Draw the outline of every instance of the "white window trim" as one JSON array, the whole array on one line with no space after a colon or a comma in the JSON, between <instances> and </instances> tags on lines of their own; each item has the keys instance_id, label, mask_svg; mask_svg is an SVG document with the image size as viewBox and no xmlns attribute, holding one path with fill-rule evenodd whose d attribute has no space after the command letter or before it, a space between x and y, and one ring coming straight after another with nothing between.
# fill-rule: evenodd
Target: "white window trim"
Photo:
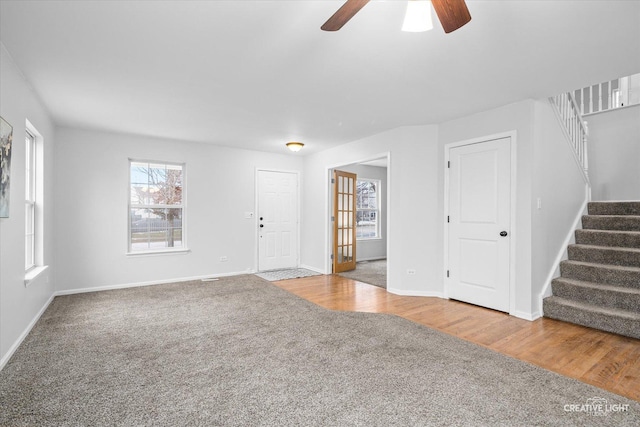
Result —
<instances>
[{"instance_id":1,"label":"white window trim","mask_svg":"<svg viewBox=\"0 0 640 427\"><path fill-rule=\"evenodd\" d=\"M191 250L187 248L169 249L163 248L163 249L140 251L131 252L131 251L125 253L126 256L158 256L167 255L186 254L191 252ZM184 234L184 227L183 232Z\"/></svg>"},{"instance_id":2,"label":"white window trim","mask_svg":"<svg viewBox=\"0 0 640 427\"><path fill-rule=\"evenodd\" d=\"M26 272L24 281L25 287L27 287L49 268L48 264L43 266L35 266Z\"/></svg>"},{"instance_id":3,"label":"white window trim","mask_svg":"<svg viewBox=\"0 0 640 427\"><path fill-rule=\"evenodd\" d=\"M29 286L34 280L48 270L48 266L44 264L44 200L43 196L44 186L44 141L43 137L31 123L27 118L25 121L25 130L26 134L32 137L32 162L31 167L33 171L32 182L32 199L26 200L26 188L25 191L25 206L30 205L34 207L33 224L33 264L30 266L26 266L26 247L24 252L25 260L25 277L24 279L25 287ZM26 243L26 227L25 229L25 245Z\"/></svg>"},{"instance_id":4,"label":"white window trim","mask_svg":"<svg viewBox=\"0 0 640 427\"><path fill-rule=\"evenodd\" d=\"M38 179L36 159L36 138L29 129L26 129L25 136L25 255L25 271L28 272L37 266L36 253L36 217L37 213L36 192L36 180ZM27 253L29 244L26 241L30 241L31 251ZM28 212L32 214L27 218ZM30 234L27 230L31 230Z\"/></svg>"},{"instance_id":5,"label":"white window trim","mask_svg":"<svg viewBox=\"0 0 640 427\"><path fill-rule=\"evenodd\" d=\"M127 194L128 198L127 207L127 231L126 256L151 256L174 255L186 254L191 252L187 245L186 208L187 203L186 196L186 181L187 172L186 163L153 160L128 158L128 189ZM165 208L182 208L182 246L177 248L167 248L149 249L134 251L131 248L131 209L137 207L144 207L152 205L131 204L131 164L136 162L141 163L158 164L180 166L182 171L182 201L181 205L153 205L154 207Z\"/></svg>"}]
</instances>

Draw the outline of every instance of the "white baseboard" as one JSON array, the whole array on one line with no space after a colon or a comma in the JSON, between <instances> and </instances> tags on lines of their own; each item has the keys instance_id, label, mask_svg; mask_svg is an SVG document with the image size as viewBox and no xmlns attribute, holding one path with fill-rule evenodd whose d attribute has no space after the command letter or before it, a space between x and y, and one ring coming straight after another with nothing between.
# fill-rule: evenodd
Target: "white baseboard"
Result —
<instances>
[{"instance_id":1,"label":"white baseboard","mask_svg":"<svg viewBox=\"0 0 640 427\"><path fill-rule=\"evenodd\" d=\"M321 269L307 265L302 264L298 267L301 268L306 269L321 274L328 274L330 273L326 273Z\"/></svg>"},{"instance_id":2,"label":"white baseboard","mask_svg":"<svg viewBox=\"0 0 640 427\"><path fill-rule=\"evenodd\" d=\"M387 288L387 292L398 295L403 296L413 296L432 297L436 297L445 299L443 292L429 291L419 291L403 290L395 288Z\"/></svg>"},{"instance_id":3,"label":"white baseboard","mask_svg":"<svg viewBox=\"0 0 640 427\"><path fill-rule=\"evenodd\" d=\"M508 313L512 316L522 319L530 321L533 321L541 317L541 313L538 311L531 313L520 311L515 311L512 313Z\"/></svg>"},{"instance_id":4,"label":"white baseboard","mask_svg":"<svg viewBox=\"0 0 640 427\"><path fill-rule=\"evenodd\" d=\"M57 291L54 295L58 296L101 291L120 289L148 286L189 281L206 279L241 275L246 274L253 274L255 271L244 271L240 272L222 273L214 274L179 278L160 280L122 284L98 286L92 287Z\"/></svg>"},{"instance_id":5,"label":"white baseboard","mask_svg":"<svg viewBox=\"0 0 640 427\"><path fill-rule=\"evenodd\" d=\"M0 372L6 364L28 335L37 322L53 300L55 296L53 293L47 301L34 317L29 324L3 357L0 360Z\"/></svg>"}]
</instances>

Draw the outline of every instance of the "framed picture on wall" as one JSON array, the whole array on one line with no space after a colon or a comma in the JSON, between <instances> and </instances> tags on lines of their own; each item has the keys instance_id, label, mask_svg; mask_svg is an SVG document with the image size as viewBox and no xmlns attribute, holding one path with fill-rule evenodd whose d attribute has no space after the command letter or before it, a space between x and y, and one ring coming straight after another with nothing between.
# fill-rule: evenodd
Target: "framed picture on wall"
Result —
<instances>
[{"instance_id":1,"label":"framed picture on wall","mask_svg":"<svg viewBox=\"0 0 640 427\"><path fill-rule=\"evenodd\" d=\"M0 218L9 218L10 190L10 178L13 127L0 116Z\"/></svg>"}]
</instances>

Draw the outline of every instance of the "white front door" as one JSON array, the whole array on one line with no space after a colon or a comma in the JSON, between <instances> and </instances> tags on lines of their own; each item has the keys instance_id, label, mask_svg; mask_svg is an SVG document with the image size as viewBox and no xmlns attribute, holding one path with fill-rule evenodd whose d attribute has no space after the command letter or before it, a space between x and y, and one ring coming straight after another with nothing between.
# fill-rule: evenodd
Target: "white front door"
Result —
<instances>
[{"instance_id":1,"label":"white front door","mask_svg":"<svg viewBox=\"0 0 640 427\"><path fill-rule=\"evenodd\" d=\"M509 311L510 266L511 154L511 139L507 137L479 143L449 148L449 202L448 217L449 237L447 295L451 298L502 311Z\"/></svg>"},{"instance_id":2,"label":"white front door","mask_svg":"<svg viewBox=\"0 0 640 427\"><path fill-rule=\"evenodd\" d=\"M295 268L298 264L298 225L297 174L292 173L258 170L258 204L259 262L258 268L260 271L289 268Z\"/></svg>"}]
</instances>

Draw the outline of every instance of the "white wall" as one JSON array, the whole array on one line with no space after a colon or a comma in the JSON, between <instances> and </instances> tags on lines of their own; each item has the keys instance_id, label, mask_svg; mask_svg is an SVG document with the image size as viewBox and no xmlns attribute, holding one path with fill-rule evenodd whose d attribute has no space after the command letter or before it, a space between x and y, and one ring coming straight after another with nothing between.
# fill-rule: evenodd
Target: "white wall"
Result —
<instances>
[{"instance_id":1,"label":"white wall","mask_svg":"<svg viewBox=\"0 0 640 427\"><path fill-rule=\"evenodd\" d=\"M53 184L54 127L47 112L18 69L4 46L0 42L0 114L13 128L13 142L10 183L10 217L0 219L0 368L2 367L53 294L54 284L51 276L54 269L53 234L53 208L56 198L52 196ZM25 127L27 118L44 138L43 150L44 168L44 210L43 261L50 268L25 287L25 206L24 202L25 188Z\"/></svg>"},{"instance_id":2,"label":"white wall","mask_svg":"<svg viewBox=\"0 0 640 427\"><path fill-rule=\"evenodd\" d=\"M534 136L534 101L526 100L444 123L439 126L439 145L437 166L438 192L438 222L444 225L445 208L444 203L444 146L449 143L459 142L506 132L516 131L516 148L517 152L516 169L517 182L515 183L517 191L516 210L516 230L511 230L512 241L516 244L515 310L511 313L528 319L535 313L532 291L531 263L532 255L531 205L532 195L532 167ZM444 232L442 226L437 242L440 260L443 260Z\"/></svg>"},{"instance_id":3,"label":"white wall","mask_svg":"<svg viewBox=\"0 0 640 427\"><path fill-rule=\"evenodd\" d=\"M582 172L582 168L573 153L573 149L566 138L551 106L548 101L536 101L535 106L534 129L532 211L532 287L534 310L541 314L541 294L549 284L551 279L559 274L557 267L560 255L566 260L566 248L568 241L573 238L575 223L581 216L587 201L587 182ZM538 210L538 198L541 202ZM538 305L536 309L536 298Z\"/></svg>"},{"instance_id":4,"label":"white wall","mask_svg":"<svg viewBox=\"0 0 640 427\"><path fill-rule=\"evenodd\" d=\"M355 165L341 166L337 169L344 171L354 173L358 176L358 179L368 179L379 180L381 184L378 190L380 215L380 238L370 239L358 240L356 254L357 261L380 259L386 258L387 254L387 168L383 167L364 165Z\"/></svg>"},{"instance_id":5,"label":"white wall","mask_svg":"<svg viewBox=\"0 0 640 427\"><path fill-rule=\"evenodd\" d=\"M257 249L256 243L257 225L255 219L245 219L244 212L255 212L255 168L302 171L302 159L294 154L284 155L235 149L205 144L179 142L121 134L103 133L62 128L58 130L56 156L56 252L62 254L56 273L57 290L66 291L162 281L185 278L246 272L256 269ZM183 254L127 256L128 186L128 158L186 163L186 241L190 252ZM227 262L219 262L221 256L229 257Z\"/></svg>"},{"instance_id":6,"label":"white wall","mask_svg":"<svg viewBox=\"0 0 640 427\"><path fill-rule=\"evenodd\" d=\"M303 196L303 208L305 215L302 231L303 251L303 264L322 271L330 272L329 224L330 210L329 200L330 188L328 172L332 167L378 158L389 152L388 213L388 288L390 292L418 295L441 295L442 267L438 262L440 249L433 242L437 240L438 230L437 199L437 126L411 126L398 128L315 154L305 157L305 182ZM416 275L407 275L407 269L415 269Z\"/></svg>"},{"instance_id":7,"label":"white wall","mask_svg":"<svg viewBox=\"0 0 640 427\"><path fill-rule=\"evenodd\" d=\"M588 146L589 162L589 173L592 185L592 194L593 200L640 200L640 105L628 107L587 116L589 131Z\"/></svg>"}]
</instances>

